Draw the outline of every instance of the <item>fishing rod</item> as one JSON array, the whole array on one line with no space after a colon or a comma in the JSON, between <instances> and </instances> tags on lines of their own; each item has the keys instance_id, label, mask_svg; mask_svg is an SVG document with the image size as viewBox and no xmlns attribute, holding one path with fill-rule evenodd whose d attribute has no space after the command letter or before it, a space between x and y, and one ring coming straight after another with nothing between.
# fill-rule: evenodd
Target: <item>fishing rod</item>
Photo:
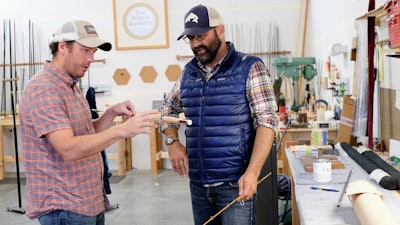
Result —
<instances>
[{"instance_id":1,"label":"fishing rod","mask_svg":"<svg viewBox=\"0 0 400 225\"><path fill-rule=\"evenodd\" d=\"M13 64L12 62L14 69L14 77L11 78L18 78L17 72L17 68L16 63L17 62L16 57L17 47L16 49L17 44L16 37L16 22L14 18L13 23L13 39L14 57ZM19 103L18 92L18 79L15 83L15 103L17 107ZM18 106L16 112L18 115Z\"/></svg>"},{"instance_id":2,"label":"fishing rod","mask_svg":"<svg viewBox=\"0 0 400 225\"><path fill-rule=\"evenodd\" d=\"M29 25L28 42L29 47L28 52L28 58L29 58L28 62L29 66L28 69L29 81L32 77L33 71L32 67L33 63L32 58L32 42L31 44L32 36L32 30L31 26L32 26L31 20L29 20Z\"/></svg>"},{"instance_id":3,"label":"fishing rod","mask_svg":"<svg viewBox=\"0 0 400 225\"><path fill-rule=\"evenodd\" d=\"M6 83L2 82L2 90L1 103L1 107L0 116L5 116L6 106L6 89L5 84ZM5 65L6 61L6 25L6 21L7 20L3 19L3 65L4 65ZM6 78L6 68L3 66L3 82Z\"/></svg>"},{"instance_id":4,"label":"fishing rod","mask_svg":"<svg viewBox=\"0 0 400 225\"><path fill-rule=\"evenodd\" d=\"M285 135L291 123L292 117L290 116L288 116L288 120L283 132L280 138L280 140L276 148L276 152L277 154L283 141Z\"/></svg>"},{"instance_id":5,"label":"fishing rod","mask_svg":"<svg viewBox=\"0 0 400 225\"><path fill-rule=\"evenodd\" d=\"M21 96L23 91L23 90L25 87L25 66L23 66L22 70L22 74L21 89ZM25 49L24 38L24 34L23 31L21 36L22 38L22 62L25 62Z\"/></svg>"},{"instance_id":6,"label":"fishing rod","mask_svg":"<svg viewBox=\"0 0 400 225\"><path fill-rule=\"evenodd\" d=\"M206 221L206 222L202 224L205 225L206 225L216 218L216 217L227 209L231 206L236 202L237 202L240 196L239 196L233 200L229 203L223 208L215 214L214 215L210 217L210 219ZM257 182L257 185L261 183L269 177L272 173L271 171L270 173L269 173L262 178Z\"/></svg>"},{"instance_id":7,"label":"fishing rod","mask_svg":"<svg viewBox=\"0 0 400 225\"><path fill-rule=\"evenodd\" d=\"M31 45L32 51L32 72L31 76L33 76L36 72L36 66L34 65L35 59L35 48L34 33L34 25L32 22L31 31L32 32L31 39L31 43L32 47Z\"/></svg>"},{"instance_id":8,"label":"fishing rod","mask_svg":"<svg viewBox=\"0 0 400 225\"><path fill-rule=\"evenodd\" d=\"M15 212L23 214L25 213L25 211L22 207L21 187L20 174L19 161L18 148L17 129L16 124L16 120L15 101L14 82L16 83L19 79L15 77L15 73L13 73L13 67L12 63L13 59L12 46L12 33L11 20L9 20L9 43L10 53L9 57L10 63L10 79L3 81L6 82L10 82L10 96L13 122L14 140L14 144L16 163L17 182L18 200L18 207L8 207L7 210L11 212ZM15 51L14 54L16 54Z\"/></svg>"}]
</instances>

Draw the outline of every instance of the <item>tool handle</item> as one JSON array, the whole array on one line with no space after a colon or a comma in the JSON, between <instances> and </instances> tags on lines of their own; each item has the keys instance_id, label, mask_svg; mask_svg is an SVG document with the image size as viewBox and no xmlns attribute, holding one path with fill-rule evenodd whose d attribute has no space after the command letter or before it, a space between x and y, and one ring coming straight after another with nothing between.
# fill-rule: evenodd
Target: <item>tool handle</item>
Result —
<instances>
[{"instance_id":1,"label":"tool handle","mask_svg":"<svg viewBox=\"0 0 400 225\"><path fill-rule=\"evenodd\" d=\"M187 125L191 125L192 123L192 121L190 120L174 117L168 116L164 116L162 117L161 118L161 119L167 122L172 123L186 123Z\"/></svg>"},{"instance_id":2,"label":"tool handle","mask_svg":"<svg viewBox=\"0 0 400 225\"><path fill-rule=\"evenodd\" d=\"M352 173L352 170L350 170L350 171L345 184L344 186L338 202L337 205L337 207L340 207L341 205L342 200L344 195L346 191L346 189L349 183L350 177Z\"/></svg>"}]
</instances>

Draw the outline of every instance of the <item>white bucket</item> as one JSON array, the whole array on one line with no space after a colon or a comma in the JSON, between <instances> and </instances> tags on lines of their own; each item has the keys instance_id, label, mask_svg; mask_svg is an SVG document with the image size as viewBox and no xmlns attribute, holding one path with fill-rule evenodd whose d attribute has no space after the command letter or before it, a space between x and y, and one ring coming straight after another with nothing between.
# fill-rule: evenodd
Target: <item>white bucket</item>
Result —
<instances>
[{"instance_id":1,"label":"white bucket","mask_svg":"<svg viewBox=\"0 0 400 225\"><path fill-rule=\"evenodd\" d=\"M328 182L332 180L332 168L331 161L328 159L315 159L313 163L313 180L317 182Z\"/></svg>"}]
</instances>

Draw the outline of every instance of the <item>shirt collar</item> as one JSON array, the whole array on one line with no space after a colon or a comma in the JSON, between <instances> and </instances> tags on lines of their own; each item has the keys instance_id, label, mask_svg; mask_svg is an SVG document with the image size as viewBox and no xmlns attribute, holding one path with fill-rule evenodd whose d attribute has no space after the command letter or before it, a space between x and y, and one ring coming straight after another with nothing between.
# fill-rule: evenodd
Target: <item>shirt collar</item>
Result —
<instances>
[{"instance_id":1,"label":"shirt collar","mask_svg":"<svg viewBox=\"0 0 400 225\"><path fill-rule=\"evenodd\" d=\"M206 65L202 64L199 62L198 61L198 65L203 72L205 74L209 74L207 73L213 74L217 72L220 67L221 64L225 58L226 54L214 67L210 72L207 70Z\"/></svg>"},{"instance_id":2,"label":"shirt collar","mask_svg":"<svg viewBox=\"0 0 400 225\"><path fill-rule=\"evenodd\" d=\"M68 86L73 87L77 84L79 80L73 78L63 71L56 67L50 62L46 62L45 65L49 71L50 71L59 79Z\"/></svg>"}]
</instances>

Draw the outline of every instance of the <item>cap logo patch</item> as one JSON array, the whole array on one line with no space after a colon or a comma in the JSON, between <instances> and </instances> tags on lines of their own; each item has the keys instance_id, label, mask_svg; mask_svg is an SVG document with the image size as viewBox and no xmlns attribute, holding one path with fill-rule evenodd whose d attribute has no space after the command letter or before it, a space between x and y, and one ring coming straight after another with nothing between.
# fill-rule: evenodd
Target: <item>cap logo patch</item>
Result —
<instances>
[{"instance_id":1,"label":"cap logo patch","mask_svg":"<svg viewBox=\"0 0 400 225\"><path fill-rule=\"evenodd\" d=\"M196 14L192 13L191 13L186 17L185 24L189 22L197 23L199 22L199 18Z\"/></svg>"},{"instance_id":2,"label":"cap logo patch","mask_svg":"<svg viewBox=\"0 0 400 225\"><path fill-rule=\"evenodd\" d=\"M88 25L84 26L85 29L88 34L97 34L97 33L95 29L92 25Z\"/></svg>"}]
</instances>

